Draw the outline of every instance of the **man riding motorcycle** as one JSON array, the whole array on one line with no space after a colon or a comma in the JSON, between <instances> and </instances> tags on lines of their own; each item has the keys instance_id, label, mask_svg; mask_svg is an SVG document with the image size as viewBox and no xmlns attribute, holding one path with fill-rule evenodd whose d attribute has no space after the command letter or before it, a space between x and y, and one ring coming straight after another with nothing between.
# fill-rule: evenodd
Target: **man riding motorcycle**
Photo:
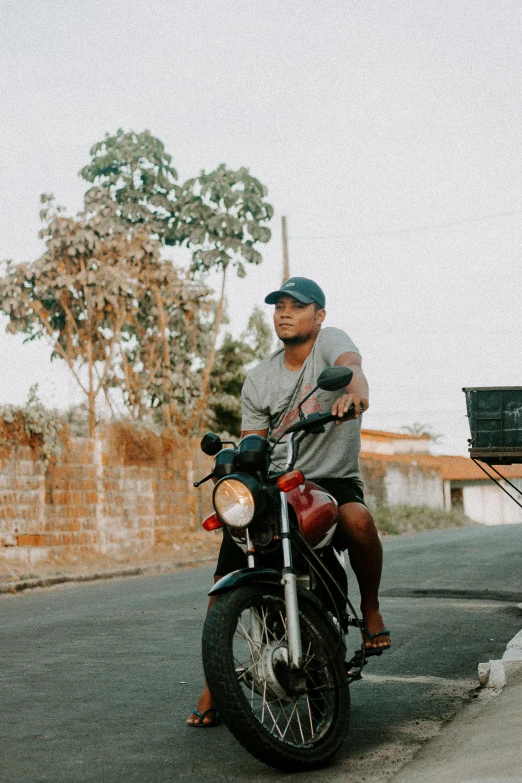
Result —
<instances>
[{"instance_id":1,"label":"man riding motorcycle","mask_svg":"<svg viewBox=\"0 0 522 783\"><path fill-rule=\"evenodd\" d=\"M302 408L305 415L331 407L331 413L342 418L354 404L356 419L344 423L327 436L319 435L303 443L296 465L305 475L333 495L339 505L335 547L340 550L348 548L350 563L359 584L366 651L366 656L390 649L390 637L379 610L378 592L382 568L382 548L372 516L364 503L363 487L359 472L360 416L368 407L368 385L362 369L359 351L344 331L331 327L321 328L326 316L324 292L313 280L294 276L265 298L266 303L275 305L274 320L275 331L283 346L249 372L242 391L242 435L255 434L267 437L273 442L299 417L298 404L311 391L320 372L327 366L345 366L352 370L353 378L343 393L319 391L304 402ZM245 555L234 542L225 526L215 577L216 582L225 574L246 566ZM219 724L219 714L206 685L196 709L186 722L193 727L211 727ZM285 446L281 441L273 450L274 464L284 464Z\"/></svg>"}]
</instances>

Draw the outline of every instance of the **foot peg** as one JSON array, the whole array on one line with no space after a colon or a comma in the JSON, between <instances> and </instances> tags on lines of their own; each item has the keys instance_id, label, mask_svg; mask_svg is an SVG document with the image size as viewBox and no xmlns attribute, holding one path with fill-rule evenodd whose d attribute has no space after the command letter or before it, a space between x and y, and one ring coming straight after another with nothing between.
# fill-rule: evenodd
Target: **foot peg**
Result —
<instances>
[{"instance_id":1,"label":"foot peg","mask_svg":"<svg viewBox=\"0 0 522 783\"><path fill-rule=\"evenodd\" d=\"M367 662L365 659L363 663L363 655L362 650L357 650L351 659L344 662L347 678L350 683L362 679L362 668Z\"/></svg>"}]
</instances>

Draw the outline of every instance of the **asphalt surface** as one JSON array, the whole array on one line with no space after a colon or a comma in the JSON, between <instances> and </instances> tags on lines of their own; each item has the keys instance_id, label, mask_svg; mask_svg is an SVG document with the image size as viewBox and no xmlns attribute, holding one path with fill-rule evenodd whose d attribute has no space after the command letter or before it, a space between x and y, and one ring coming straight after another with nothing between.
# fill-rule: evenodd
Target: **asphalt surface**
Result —
<instances>
[{"instance_id":1,"label":"asphalt surface","mask_svg":"<svg viewBox=\"0 0 522 783\"><path fill-rule=\"evenodd\" d=\"M210 730L188 729L183 723L196 702L202 683L199 654L201 630L212 569L207 567L150 577L140 577L33 590L0 598L0 699L0 779L13 783L134 783L242 781L273 781L288 778L260 764L241 749L224 726ZM385 541L386 556L382 608L393 637L393 651L369 662L366 679L352 686L352 727L345 746L328 772L304 773L291 777L300 781L340 781L387 780L471 698L477 685L477 663L501 657L507 641L522 627L522 556L522 525L434 532Z\"/></svg>"}]
</instances>

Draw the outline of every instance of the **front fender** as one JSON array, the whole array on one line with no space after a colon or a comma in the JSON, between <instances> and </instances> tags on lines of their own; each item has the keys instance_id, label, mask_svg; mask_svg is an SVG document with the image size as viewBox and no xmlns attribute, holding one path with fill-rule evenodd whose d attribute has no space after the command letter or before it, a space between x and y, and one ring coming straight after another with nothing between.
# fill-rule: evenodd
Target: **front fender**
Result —
<instances>
[{"instance_id":1,"label":"front fender","mask_svg":"<svg viewBox=\"0 0 522 783\"><path fill-rule=\"evenodd\" d=\"M247 568L232 572L221 578L212 588L207 595L212 596L219 595L244 585L253 584L269 584L281 587L281 573L277 570L266 568Z\"/></svg>"},{"instance_id":2,"label":"front fender","mask_svg":"<svg viewBox=\"0 0 522 783\"><path fill-rule=\"evenodd\" d=\"M269 584L282 589L282 577L281 572L273 569L265 568L248 568L235 571L221 578L212 588L207 595L212 596L217 596L245 585L254 584ZM309 590L298 586L298 595L313 605L324 616L331 626L334 633L339 634L344 644L344 635L339 626L335 624L331 615L325 608L319 599Z\"/></svg>"}]
</instances>

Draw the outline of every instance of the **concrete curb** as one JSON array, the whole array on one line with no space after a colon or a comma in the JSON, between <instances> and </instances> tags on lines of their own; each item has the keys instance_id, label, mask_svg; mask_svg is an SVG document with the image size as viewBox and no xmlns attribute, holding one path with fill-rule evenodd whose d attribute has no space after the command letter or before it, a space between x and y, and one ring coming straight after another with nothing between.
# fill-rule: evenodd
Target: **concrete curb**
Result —
<instances>
[{"instance_id":1,"label":"concrete curb","mask_svg":"<svg viewBox=\"0 0 522 783\"><path fill-rule=\"evenodd\" d=\"M490 695L498 695L506 685L510 675L519 669L522 664L522 629L507 643L505 652L500 660L492 660L478 665L478 673L480 685L487 689ZM518 608L522 608L519 604Z\"/></svg>"},{"instance_id":2,"label":"concrete curb","mask_svg":"<svg viewBox=\"0 0 522 783\"><path fill-rule=\"evenodd\" d=\"M484 688L479 698L468 704L441 728L440 732L419 749L412 760L406 763L392 779L392 783L490 783L522 783L520 760L520 740L522 733L522 661L505 661L506 688L496 692L491 688ZM520 638L522 631L513 638Z\"/></svg>"},{"instance_id":3,"label":"concrete curb","mask_svg":"<svg viewBox=\"0 0 522 783\"><path fill-rule=\"evenodd\" d=\"M171 572L186 567L208 564L216 561L216 556L204 558L192 559L163 564L157 564L95 572L74 574L60 574L17 581L10 581L0 582L0 594L14 594L23 591L41 587L47 587L70 582L84 582L145 575L154 575Z\"/></svg>"}]
</instances>

